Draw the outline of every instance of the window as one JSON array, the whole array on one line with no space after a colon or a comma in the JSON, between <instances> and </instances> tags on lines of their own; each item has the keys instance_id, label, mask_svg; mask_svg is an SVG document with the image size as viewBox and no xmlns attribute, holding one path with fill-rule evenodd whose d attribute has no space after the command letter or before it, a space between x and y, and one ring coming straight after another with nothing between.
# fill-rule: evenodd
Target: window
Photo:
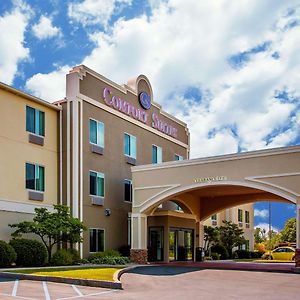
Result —
<instances>
[{"instance_id":1,"label":"window","mask_svg":"<svg viewBox=\"0 0 300 300\"><path fill-rule=\"evenodd\" d=\"M124 182L124 201L131 202L132 202L132 181L127 179L125 179Z\"/></svg>"},{"instance_id":2,"label":"window","mask_svg":"<svg viewBox=\"0 0 300 300\"><path fill-rule=\"evenodd\" d=\"M155 145L152 145L152 163L156 164L157 163L161 163L162 161L162 148Z\"/></svg>"},{"instance_id":3,"label":"window","mask_svg":"<svg viewBox=\"0 0 300 300\"><path fill-rule=\"evenodd\" d=\"M175 161L179 161L183 160L183 157L177 154L175 154Z\"/></svg>"},{"instance_id":4,"label":"window","mask_svg":"<svg viewBox=\"0 0 300 300\"><path fill-rule=\"evenodd\" d=\"M250 222L250 215L249 211L245 211L245 221L248 225Z\"/></svg>"},{"instance_id":5,"label":"window","mask_svg":"<svg viewBox=\"0 0 300 300\"><path fill-rule=\"evenodd\" d=\"M45 134L45 113L36 109L26 106L26 131L33 133L37 135L44 136Z\"/></svg>"},{"instance_id":6,"label":"window","mask_svg":"<svg viewBox=\"0 0 300 300\"><path fill-rule=\"evenodd\" d=\"M100 229L91 229L89 230L90 238L90 252L103 252L104 250L104 230Z\"/></svg>"},{"instance_id":7,"label":"window","mask_svg":"<svg viewBox=\"0 0 300 300\"><path fill-rule=\"evenodd\" d=\"M94 120L90 119L90 143L94 144L103 148L104 148L104 123Z\"/></svg>"},{"instance_id":8,"label":"window","mask_svg":"<svg viewBox=\"0 0 300 300\"><path fill-rule=\"evenodd\" d=\"M215 214L211 216L211 221L213 226L216 226L217 224L217 214Z\"/></svg>"},{"instance_id":9,"label":"window","mask_svg":"<svg viewBox=\"0 0 300 300\"><path fill-rule=\"evenodd\" d=\"M211 220L213 220L217 221L217 214L215 214L211 216Z\"/></svg>"},{"instance_id":10,"label":"window","mask_svg":"<svg viewBox=\"0 0 300 300\"><path fill-rule=\"evenodd\" d=\"M90 172L90 195L104 197L104 174L102 173L91 171Z\"/></svg>"},{"instance_id":11,"label":"window","mask_svg":"<svg viewBox=\"0 0 300 300\"><path fill-rule=\"evenodd\" d=\"M126 133L124 133L124 154L133 158L136 159L136 137L128 134Z\"/></svg>"},{"instance_id":12,"label":"window","mask_svg":"<svg viewBox=\"0 0 300 300\"><path fill-rule=\"evenodd\" d=\"M128 239L127 244L130 245L131 245L131 216L129 216L127 220L128 232Z\"/></svg>"},{"instance_id":13,"label":"window","mask_svg":"<svg viewBox=\"0 0 300 300\"><path fill-rule=\"evenodd\" d=\"M29 163L26 163L26 189L29 189L39 191L44 191L44 186L45 176L44 167L42 166L37 165Z\"/></svg>"},{"instance_id":14,"label":"window","mask_svg":"<svg viewBox=\"0 0 300 300\"><path fill-rule=\"evenodd\" d=\"M238 209L238 222L243 222L243 211L240 209Z\"/></svg>"}]
</instances>

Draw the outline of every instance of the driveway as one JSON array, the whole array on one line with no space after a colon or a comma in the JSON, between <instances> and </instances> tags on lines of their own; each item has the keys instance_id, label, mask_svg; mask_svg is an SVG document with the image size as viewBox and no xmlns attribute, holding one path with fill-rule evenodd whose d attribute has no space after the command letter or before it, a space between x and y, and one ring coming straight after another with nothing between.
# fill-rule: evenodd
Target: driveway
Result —
<instances>
[{"instance_id":1,"label":"driveway","mask_svg":"<svg viewBox=\"0 0 300 300\"><path fill-rule=\"evenodd\" d=\"M115 299L120 300L124 299L129 300L159 300L164 299L177 300L175 299L185 300L190 299L195 300L199 299L208 300L256 299L273 300L299 299L300 291L300 275L296 274L274 273L246 271L220 270L202 270L198 268L186 267L171 267L152 266L138 268L122 275L121 279L124 290L112 290L46 282L38 282L23 280L18 282L14 280L10 281L1 279L0 286L0 299L3 300L29 299L27 300L44 299L49 300L59 299L63 300L72 299Z\"/></svg>"}]
</instances>

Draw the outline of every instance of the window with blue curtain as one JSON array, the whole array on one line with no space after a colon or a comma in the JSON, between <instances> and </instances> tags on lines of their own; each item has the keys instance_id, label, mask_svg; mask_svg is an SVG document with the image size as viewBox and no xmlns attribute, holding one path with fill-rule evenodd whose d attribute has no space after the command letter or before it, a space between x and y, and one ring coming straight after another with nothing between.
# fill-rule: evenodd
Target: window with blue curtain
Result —
<instances>
[{"instance_id":1,"label":"window with blue curtain","mask_svg":"<svg viewBox=\"0 0 300 300\"><path fill-rule=\"evenodd\" d=\"M163 162L162 161L162 148L155 145L152 145L152 163L154 164Z\"/></svg>"},{"instance_id":2,"label":"window with blue curtain","mask_svg":"<svg viewBox=\"0 0 300 300\"><path fill-rule=\"evenodd\" d=\"M104 148L104 123L91 119L90 120L90 143L92 143L101 147Z\"/></svg>"},{"instance_id":3,"label":"window with blue curtain","mask_svg":"<svg viewBox=\"0 0 300 300\"><path fill-rule=\"evenodd\" d=\"M102 173L91 171L90 172L90 195L99 196L104 197L104 174Z\"/></svg>"},{"instance_id":4,"label":"window with blue curtain","mask_svg":"<svg viewBox=\"0 0 300 300\"><path fill-rule=\"evenodd\" d=\"M26 163L26 188L29 189L40 191L44 191L45 187L45 171L43 166L41 166L29 163Z\"/></svg>"},{"instance_id":5,"label":"window with blue curtain","mask_svg":"<svg viewBox=\"0 0 300 300\"><path fill-rule=\"evenodd\" d=\"M126 133L124 133L124 154L131 157L136 159L136 137Z\"/></svg>"},{"instance_id":6,"label":"window with blue curtain","mask_svg":"<svg viewBox=\"0 0 300 300\"><path fill-rule=\"evenodd\" d=\"M46 135L45 134L45 113L37 109L31 108L33 107L26 106L26 131L42 136Z\"/></svg>"}]
</instances>

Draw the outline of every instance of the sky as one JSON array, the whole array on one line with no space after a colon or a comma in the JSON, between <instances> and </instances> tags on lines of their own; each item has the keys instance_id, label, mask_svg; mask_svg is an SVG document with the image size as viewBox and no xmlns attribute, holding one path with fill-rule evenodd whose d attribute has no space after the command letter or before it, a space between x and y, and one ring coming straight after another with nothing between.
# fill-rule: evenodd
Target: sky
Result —
<instances>
[{"instance_id":1,"label":"sky","mask_svg":"<svg viewBox=\"0 0 300 300\"><path fill-rule=\"evenodd\" d=\"M149 79L154 91L154 101L162 105L163 109L186 122L191 132L191 157L202 157L300 144L300 0L238 0L168 0L50 0L46 1L30 0L1 0L0 5L0 81L51 102L61 99L65 96L65 75L75 65L83 64L120 84L126 83L128 79L144 73ZM294 205L272 204L272 220L274 228L281 229L286 219L295 215ZM255 224L262 227L268 222L267 203L255 204L256 211Z\"/></svg>"}]
</instances>

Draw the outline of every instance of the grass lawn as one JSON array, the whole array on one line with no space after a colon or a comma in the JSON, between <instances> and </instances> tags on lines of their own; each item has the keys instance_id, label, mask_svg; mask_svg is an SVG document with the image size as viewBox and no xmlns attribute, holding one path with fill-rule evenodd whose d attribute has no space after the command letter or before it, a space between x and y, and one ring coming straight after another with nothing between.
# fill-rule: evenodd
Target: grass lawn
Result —
<instances>
[{"instance_id":1,"label":"grass lawn","mask_svg":"<svg viewBox=\"0 0 300 300\"><path fill-rule=\"evenodd\" d=\"M49 276L62 277L71 278L88 279L103 280L112 281L114 273L123 268L100 268L102 267L97 268L93 267L83 268L69 268L41 268L37 269L17 270L12 270L8 272L27 274L36 275Z\"/></svg>"}]
</instances>

